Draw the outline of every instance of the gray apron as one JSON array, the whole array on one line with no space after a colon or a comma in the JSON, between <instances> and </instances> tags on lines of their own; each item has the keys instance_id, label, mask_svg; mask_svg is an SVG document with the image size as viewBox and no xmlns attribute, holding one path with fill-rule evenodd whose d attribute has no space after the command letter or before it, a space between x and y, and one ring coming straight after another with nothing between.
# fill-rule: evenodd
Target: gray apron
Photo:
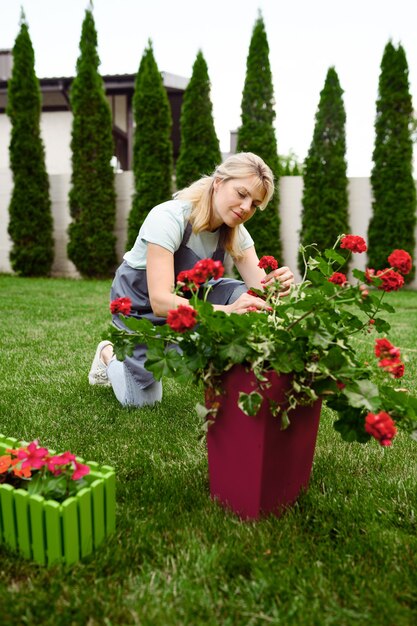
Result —
<instances>
[{"instance_id":1,"label":"gray apron","mask_svg":"<svg viewBox=\"0 0 417 626\"><path fill-rule=\"evenodd\" d=\"M132 303L132 307L130 315L139 319L144 318L148 319L155 325L161 325L166 323L166 318L155 316L151 308L147 283L146 269L133 269L124 260L117 270L112 284L110 296L111 300L121 297L129 297ZM206 299L213 304L226 305L236 300L239 296L248 290L244 282L228 278L223 278L210 281L211 289ZM142 390L155 382L153 375L143 366L146 360L147 344L139 344L135 347L132 357L125 357L124 364ZM186 246L193 230L189 222L185 229L184 236L179 248L174 254L174 268L176 277L182 271L191 269L200 258L196 253ZM224 232L221 228L218 245L211 258L215 260L224 261ZM112 315L115 326L122 329L126 328L118 315Z\"/></svg>"}]
</instances>

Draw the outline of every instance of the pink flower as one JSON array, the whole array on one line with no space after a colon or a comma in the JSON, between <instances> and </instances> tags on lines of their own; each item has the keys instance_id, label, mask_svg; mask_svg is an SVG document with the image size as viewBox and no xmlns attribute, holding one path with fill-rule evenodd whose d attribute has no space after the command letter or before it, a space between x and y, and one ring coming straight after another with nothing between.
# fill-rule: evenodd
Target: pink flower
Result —
<instances>
[{"instance_id":1,"label":"pink flower","mask_svg":"<svg viewBox=\"0 0 417 626\"><path fill-rule=\"evenodd\" d=\"M63 469L59 469L59 466L69 465L72 461L75 461L76 456L68 451L62 454L53 456L48 458L47 463L48 470L57 475L61 474Z\"/></svg>"},{"instance_id":2,"label":"pink flower","mask_svg":"<svg viewBox=\"0 0 417 626\"><path fill-rule=\"evenodd\" d=\"M346 275L342 273L338 272L334 272L329 278L328 281L333 283L337 285L342 285L346 283L347 281Z\"/></svg>"},{"instance_id":3,"label":"pink flower","mask_svg":"<svg viewBox=\"0 0 417 626\"><path fill-rule=\"evenodd\" d=\"M272 271L278 268L278 263L276 259L272 256L262 256L260 260L259 261L258 266L262 269L268 270Z\"/></svg>"},{"instance_id":4,"label":"pink flower","mask_svg":"<svg viewBox=\"0 0 417 626\"><path fill-rule=\"evenodd\" d=\"M71 477L73 481L74 480L79 480L90 472L90 470L89 466L78 462L75 460L73 461L75 469Z\"/></svg>"},{"instance_id":5,"label":"pink flower","mask_svg":"<svg viewBox=\"0 0 417 626\"><path fill-rule=\"evenodd\" d=\"M34 469L39 469L44 466L47 462L46 458L48 454L48 450L45 448L38 447L38 441L34 439L25 449L25 447L18 450L17 459L21 461L21 468L23 469L27 467Z\"/></svg>"},{"instance_id":6,"label":"pink flower","mask_svg":"<svg viewBox=\"0 0 417 626\"><path fill-rule=\"evenodd\" d=\"M168 311L167 320L168 325L175 331L178 332L183 333L195 326L196 322L197 311L193 308L189 306L183 305L179 305L177 309L170 310Z\"/></svg>"},{"instance_id":7,"label":"pink flower","mask_svg":"<svg viewBox=\"0 0 417 626\"><path fill-rule=\"evenodd\" d=\"M373 279L375 276L375 270L371 268L366 268L365 273L365 282L368 284L372 284L373 280Z\"/></svg>"},{"instance_id":8,"label":"pink flower","mask_svg":"<svg viewBox=\"0 0 417 626\"><path fill-rule=\"evenodd\" d=\"M382 446L391 446L392 440L395 436L397 431L395 423L389 415L385 412L382 411L378 414L368 413L365 420L365 430L371 435L379 441Z\"/></svg>"},{"instance_id":9,"label":"pink flower","mask_svg":"<svg viewBox=\"0 0 417 626\"><path fill-rule=\"evenodd\" d=\"M361 253L367 251L367 246L365 241L362 237L353 235L345 235L341 241L340 247L351 251L355 253Z\"/></svg>"},{"instance_id":10,"label":"pink flower","mask_svg":"<svg viewBox=\"0 0 417 626\"><path fill-rule=\"evenodd\" d=\"M397 249L392 252L388 258L389 264L403 275L409 274L412 268L412 259L409 253L401 249Z\"/></svg>"},{"instance_id":11,"label":"pink flower","mask_svg":"<svg viewBox=\"0 0 417 626\"><path fill-rule=\"evenodd\" d=\"M110 310L112 314L118 314L129 315L131 311L131 299L127 297L121 297L114 300L110 303Z\"/></svg>"}]
</instances>

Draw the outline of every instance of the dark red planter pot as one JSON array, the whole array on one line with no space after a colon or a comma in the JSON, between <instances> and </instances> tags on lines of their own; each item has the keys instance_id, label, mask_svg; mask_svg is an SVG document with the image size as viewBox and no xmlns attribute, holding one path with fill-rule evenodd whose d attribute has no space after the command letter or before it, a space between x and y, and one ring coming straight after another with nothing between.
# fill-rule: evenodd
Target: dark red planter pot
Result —
<instances>
[{"instance_id":1,"label":"dark red planter pot","mask_svg":"<svg viewBox=\"0 0 417 626\"><path fill-rule=\"evenodd\" d=\"M239 391L249 393L257 389L255 375L251 372L246 372L242 366L234 366L223 378L224 395L219 399L221 403L214 424L209 427L207 435L209 474L211 496L243 518L255 519L264 514L272 513L278 515L289 505L295 501L302 490L307 488L311 472L321 409L321 399L309 407L298 407L289 413L291 425L285 430L281 430L281 420L270 413L267 397L282 403L288 386L289 376L270 372L266 375L273 386L263 392L264 398L260 411L256 416L247 416L237 406Z\"/></svg>"}]
</instances>

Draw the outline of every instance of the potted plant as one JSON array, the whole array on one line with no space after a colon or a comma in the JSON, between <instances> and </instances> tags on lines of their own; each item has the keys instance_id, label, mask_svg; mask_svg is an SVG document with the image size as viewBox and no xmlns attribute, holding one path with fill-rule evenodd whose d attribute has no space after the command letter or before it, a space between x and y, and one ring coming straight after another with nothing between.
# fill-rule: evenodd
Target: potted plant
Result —
<instances>
[{"instance_id":1,"label":"potted plant","mask_svg":"<svg viewBox=\"0 0 417 626\"><path fill-rule=\"evenodd\" d=\"M366 244L363 238L353 235L341 235L332 248L322 252L311 246L301 249L305 262L305 275L286 298L279 297L279 285L255 293L266 300L268 311L229 315L215 310L201 295L209 289L209 279L221 277L222 271L217 262L206 259L198 262L193 269L178 276L176 291L189 295L191 306L181 306L169 312L166 325L155 327L148 320L129 317L127 298L121 298L120 306L126 331L112 327L109 332L116 356L122 360L137 343L147 343L148 349L146 366L158 380L163 376L171 376L182 382L201 382L205 388L206 405L197 407L208 428L208 448L211 493L244 517L257 517L263 512L278 512L286 505L295 500L300 490L307 486L313 458L321 402L325 402L337 415L334 426L344 440L364 443L375 437L382 446L390 446L399 427L413 433L417 427L417 401L397 379L404 375L404 364L399 350L384 336L391 327L382 315L395 310L386 301L386 293L403 287L404 277L411 269L411 256L403 250L395 250L388 258L387 268L380 270L353 271L354 280L350 283L343 271L350 255L366 252ZM371 363L364 362L355 348L353 337L361 333L368 338L375 333L381 335L374 340L375 360ZM260 267L274 269L277 262L273 257L262 257ZM269 421L260 434L254 433L264 419ZM278 493L269 495L268 481ZM256 440L255 450L250 452L250 442ZM173 343L180 350L166 350ZM118 302L112 302L112 311L117 310ZM282 459L274 465L271 456ZM288 481L281 490L276 484ZM249 481L257 484L249 488Z\"/></svg>"},{"instance_id":2,"label":"potted plant","mask_svg":"<svg viewBox=\"0 0 417 626\"><path fill-rule=\"evenodd\" d=\"M92 553L115 528L115 470L109 466L100 466L95 462L86 462L69 452L58 454L39 445L37 439L28 444L0 435L0 540L13 549L19 550L22 555L43 565L62 563L70 564Z\"/></svg>"}]
</instances>

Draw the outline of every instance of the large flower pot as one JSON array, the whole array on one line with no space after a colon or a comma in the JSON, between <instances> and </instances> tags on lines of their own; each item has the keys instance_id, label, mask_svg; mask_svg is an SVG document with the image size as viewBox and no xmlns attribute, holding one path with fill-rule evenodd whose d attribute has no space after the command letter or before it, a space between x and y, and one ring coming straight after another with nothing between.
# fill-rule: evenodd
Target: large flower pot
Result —
<instances>
[{"instance_id":1,"label":"large flower pot","mask_svg":"<svg viewBox=\"0 0 417 626\"><path fill-rule=\"evenodd\" d=\"M243 518L254 519L269 513L280 515L286 507L295 501L302 490L307 488L311 472L321 409L321 400L308 407L299 407L289 412L290 426L282 431L280 418L272 415L269 407L268 398L281 403L285 398L285 392L288 388L289 376L270 372L266 374L272 386L262 392L264 397L260 410L256 416L248 416L238 408L239 391L249 393L257 389L255 375L241 366L235 366L223 376L224 394L216 399L220 404L214 423L208 428L207 437L209 475L211 496Z\"/></svg>"},{"instance_id":2,"label":"large flower pot","mask_svg":"<svg viewBox=\"0 0 417 626\"><path fill-rule=\"evenodd\" d=\"M51 565L57 563L71 564L92 553L115 528L115 470L109 466L100 466L94 462L87 462L91 472L84 478L89 485L81 489L74 497L70 497L61 503L54 500L47 500L37 495L30 495L25 489L17 489L8 484L0 484L0 541L19 552L23 556L43 565ZM0 455L6 454L6 448L15 447L21 443L13 438L7 438L0 434ZM85 462L77 457L80 462Z\"/></svg>"}]
</instances>

